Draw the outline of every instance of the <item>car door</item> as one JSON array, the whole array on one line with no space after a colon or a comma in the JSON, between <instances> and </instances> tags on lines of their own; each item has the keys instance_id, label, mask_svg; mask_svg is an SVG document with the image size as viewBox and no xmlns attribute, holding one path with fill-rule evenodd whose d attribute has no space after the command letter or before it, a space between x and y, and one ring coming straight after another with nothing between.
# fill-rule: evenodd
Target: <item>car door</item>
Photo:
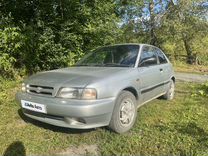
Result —
<instances>
[{"instance_id":1,"label":"car door","mask_svg":"<svg viewBox=\"0 0 208 156\"><path fill-rule=\"evenodd\" d=\"M170 64L169 64L167 59L164 54L160 49L155 47L156 52L157 52L159 64L158 65L160 69L161 79L163 83L163 91L164 93L167 89L167 87L166 87L169 82L170 78L170 74L171 70Z\"/></svg>"},{"instance_id":2,"label":"car door","mask_svg":"<svg viewBox=\"0 0 208 156\"><path fill-rule=\"evenodd\" d=\"M161 73L160 68L158 65L158 60L157 53L154 48L154 47L144 45L146 46L143 46L141 51L139 61L138 68L140 83L140 90L142 101L143 102L145 102L153 98L159 94L162 93L163 89L163 88L161 85L162 80L161 79ZM151 61L148 61L149 60Z\"/></svg>"}]
</instances>

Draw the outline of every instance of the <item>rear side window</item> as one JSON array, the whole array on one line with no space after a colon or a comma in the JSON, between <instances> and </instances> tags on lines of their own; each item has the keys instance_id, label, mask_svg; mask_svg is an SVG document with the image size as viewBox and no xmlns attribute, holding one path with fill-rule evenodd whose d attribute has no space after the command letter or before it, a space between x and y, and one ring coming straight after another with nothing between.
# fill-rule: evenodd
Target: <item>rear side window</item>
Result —
<instances>
[{"instance_id":1,"label":"rear side window","mask_svg":"<svg viewBox=\"0 0 208 156\"><path fill-rule=\"evenodd\" d=\"M165 56L161 51L160 49L157 49L157 53L160 64L163 64L168 62Z\"/></svg>"}]
</instances>

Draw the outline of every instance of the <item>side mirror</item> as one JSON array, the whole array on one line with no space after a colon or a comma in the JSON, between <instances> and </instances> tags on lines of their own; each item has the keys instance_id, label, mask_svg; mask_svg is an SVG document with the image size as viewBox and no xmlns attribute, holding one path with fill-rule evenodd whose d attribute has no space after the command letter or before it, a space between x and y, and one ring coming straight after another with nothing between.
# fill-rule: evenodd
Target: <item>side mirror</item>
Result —
<instances>
[{"instance_id":1,"label":"side mirror","mask_svg":"<svg viewBox=\"0 0 208 156\"><path fill-rule=\"evenodd\" d=\"M150 57L152 58L148 58L144 60L143 60L139 63L139 67L147 66L155 64L157 64L157 59L154 57Z\"/></svg>"}]
</instances>

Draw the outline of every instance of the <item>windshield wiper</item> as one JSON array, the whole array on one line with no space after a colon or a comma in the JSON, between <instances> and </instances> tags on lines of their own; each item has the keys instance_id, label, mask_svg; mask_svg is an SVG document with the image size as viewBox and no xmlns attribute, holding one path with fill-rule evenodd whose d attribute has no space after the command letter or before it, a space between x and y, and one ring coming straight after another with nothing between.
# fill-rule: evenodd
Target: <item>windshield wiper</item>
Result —
<instances>
[{"instance_id":1,"label":"windshield wiper","mask_svg":"<svg viewBox=\"0 0 208 156\"><path fill-rule=\"evenodd\" d=\"M104 66L117 67L130 67L130 65L123 64L113 63L108 63L104 64Z\"/></svg>"},{"instance_id":2,"label":"windshield wiper","mask_svg":"<svg viewBox=\"0 0 208 156\"><path fill-rule=\"evenodd\" d=\"M74 64L76 65L72 65L72 67L81 66L90 66L86 64Z\"/></svg>"},{"instance_id":3,"label":"windshield wiper","mask_svg":"<svg viewBox=\"0 0 208 156\"><path fill-rule=\"evenodd\" d=\"M104 66L101 64L75 64L77 65L72 65L75 66Z\"/></svg>"},{"instance_id":4,"label":"windshield wiper","mask_svg":"<svg viewBox=\"0 0 208 156\"><path fill-rule=\"evenodd\" d=\"M107 63L103 64L80 64L72 65L76 67L77 65L77 67L80 66L91 66L104 67L104 66L109 67L132 67L129 65L124 64L112 63Z\"/></svg>"}]
</instances>

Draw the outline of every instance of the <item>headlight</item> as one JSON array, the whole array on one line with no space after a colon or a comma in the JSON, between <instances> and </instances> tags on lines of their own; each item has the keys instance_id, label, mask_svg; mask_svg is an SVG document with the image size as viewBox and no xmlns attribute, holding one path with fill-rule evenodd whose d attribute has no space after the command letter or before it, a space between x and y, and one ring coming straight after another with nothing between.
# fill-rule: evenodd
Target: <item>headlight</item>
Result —
<instances>
[{"instance_id":1,"label":"headlight","mask_svg":"<svg viewBox=\"0 0 208 156\"><path fill-rule=\"evenodd\" d=\"M25 83L22 83L22 87L21 88L22 92L26 92L26 87Z\"/></svg>"},{"instance_id":2,"label":"headlight","mask_svg":"<svg viewBox=\"0 0 208 156\"><path fill-rule=\"evenodd\" d=\"M62 88L59 90L58 97L66 98L75 99L76 99L80 98L81 90L77 88Z\"/></svg>"},{"instance_id":3,"label":"headlight","mask_svg":"<svg viewBox=\"0 0 208 156\"><path fill-rule=\"evenodd\" d=\"M61 88L59 91L57 96L59 97L73 99L81 99L92 100L97 98L97 93L95 89L87 88L86 89L80 88Z\"/></svg>"}]
</instances>

